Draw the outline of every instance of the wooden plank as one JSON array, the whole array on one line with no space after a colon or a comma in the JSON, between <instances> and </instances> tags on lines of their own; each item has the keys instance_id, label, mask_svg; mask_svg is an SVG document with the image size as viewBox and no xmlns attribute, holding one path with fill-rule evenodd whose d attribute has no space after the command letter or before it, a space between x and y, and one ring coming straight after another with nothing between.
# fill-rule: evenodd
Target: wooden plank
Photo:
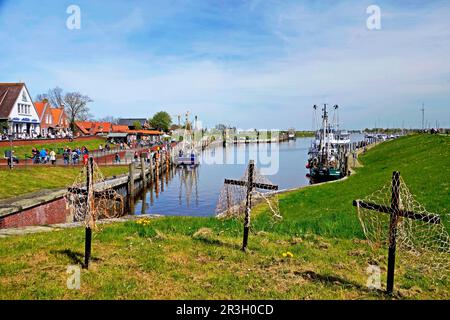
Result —
<instances>
[{"instance_id":1,"label":"wooden plank","mask_svg":"<svg viewBox=\"0 0 450 320\"><path fill-rule=\"evenodd\" d=\"M273 185L260 183L252 183L252 187L255 188L271 190L278 190L278 186L277 185ZM225 179L225 184L235 185L242 186L247 186L248 183L245 181L237 180Z\"/></svg>"},{"instance_id":2,"label":"wooden plank","mask_svg":"<svg viewBox=\"0 0 450 320\"><path fill-rule=\"evenodd\" d=\"M421 220L428 223L439 224L441 223L440 216L433 214L426 215L426 214L417 213L410 211L399 210L398 213L399 216L406 217L415 220ZM361 200L353 200L353 206L358 206L362 208L380 212L385 213L391 214L394 210L390 207L373 203L365 202Z\"/></svg>"}]
</instances>

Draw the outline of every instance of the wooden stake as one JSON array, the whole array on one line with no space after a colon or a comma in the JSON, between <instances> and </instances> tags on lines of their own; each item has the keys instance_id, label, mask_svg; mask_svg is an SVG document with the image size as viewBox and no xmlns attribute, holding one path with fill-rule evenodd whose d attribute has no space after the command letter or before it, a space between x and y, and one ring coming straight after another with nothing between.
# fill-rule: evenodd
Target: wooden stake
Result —
<instances>
[{"instance_id":1,"label":"wooden stake","mask_svg":"<svg viewBox=\"0 0 450 320\"><path fill-rule=\"evenodd\" d=\"M91 248L92 234L92 230L90 227L86 227L85 230L85 259L83 268L88 269L89 265L89 262L91 254Z\"/></svg>"},{"instance_id":2,"label":"wooden stake","mask_svg":"<svg viewBox=\"0 0 450 320\"><path fill-rule=\"evenodd\" d=\"M398 219L398 215L400 204L400 174L398 171L394 171L392 178L392 190L391 207L392 211L390 215L389 238L388 263L387 286L387 293L392 295L394 286L395 263L396 247L396 240Z\"/></svg>"},{"instance_id":3,"label":"wooden stake","mask_svg":"<svg viewBox=\"0 0 450 320\"><path fill-rule=\"evenodd\" d=\"M243 244L242 249L245 253L246 249L247 251L248 237L250 227L250 223L251 203L251 193L253 189L253 181L254 165L254 161L250 159L248 170L248 180L246 200L245 218L244 223L244 227Z\"/></svg>"},{"instance_id":4,"label":"wooden stake","mask_svg":"<svg viewBox=\"0 0 450 320\"><path fill-rule=\"evenodd\" d=\"M87 205L87 210L89 210L88 214L89 216L92 214L92 210L91 201L94 199L91 199L91 190L93 183L93 159L91 156L87 164L87 168L86 173L87 171L86 183L87 199L86 197ZM85 229L85 255L84 268L88 269L89 265L89 262L91 254L92 231L89 225ZM90 217L91 219L94 217Z\"/></svg>"}]
</instances>

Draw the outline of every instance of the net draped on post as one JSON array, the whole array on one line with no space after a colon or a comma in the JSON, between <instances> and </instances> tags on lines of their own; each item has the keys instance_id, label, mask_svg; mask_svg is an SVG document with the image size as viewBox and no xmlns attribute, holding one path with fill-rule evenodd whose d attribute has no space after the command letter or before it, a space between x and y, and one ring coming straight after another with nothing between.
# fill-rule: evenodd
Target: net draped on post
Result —
<instances>
[{"instance_id":1,"label":"net draped on post","mask_svg":"<svg viewBox=\"0 0 450 320\"><path fill-rule=\"evenodd\" d=\"M398 218L396 225L396 244L400 258L398 263L408 268L416 269L435 279L447 279L450 271L450 239L444 224L450 220L448 214L440 215L428 212L421 204L416 201L401 177L399 177L399 205L398 212L402 213ZM379 190L362 200L358 200L356 207L365 236L373 247L385 246L389 244L390 226L391 226L390 215L386 213L392 202L392 184L387 184Z\"/></svg>"},{"instance_id":2,"label":"net draped on post","mask_svg":"<svg viewBox=\"0 0 450 320\"><path fill-rule=\"evenodd\" d=\"M92 161L92 166L91 171L89 165L84 166L69 189L65 196L66 206L70 211L76 222L82 221L87 228L95 228L97 219L114 218L123 215L124 209L124 201L122 196L112 188L105 179L98 167L96 163Z\"/></svg>"},{"instance_id":3,"label":"net draped on post","mask_svg":"<svg viewBox=\"0 0 450 320\"><path fill-rule=\"evenodd\" d=\"M217 218L234 218L243 219L245 215L246 203L247 185L234 185L225 183L220 192L219 199L215 210ZM252 197L251 205L252 209L257 203L265 202L268 206L269 210L272 214L272 218L277 221L282 219L279 208L278 194L276 190L252 188ZM259 170L255 167L253 175L253 182L257 184L263 184L268 186L273 185L266 177L260 174ZM244 176L239 181L247 182L248 180L249 169L247 168Z\"/></svg>"}]
</instances>

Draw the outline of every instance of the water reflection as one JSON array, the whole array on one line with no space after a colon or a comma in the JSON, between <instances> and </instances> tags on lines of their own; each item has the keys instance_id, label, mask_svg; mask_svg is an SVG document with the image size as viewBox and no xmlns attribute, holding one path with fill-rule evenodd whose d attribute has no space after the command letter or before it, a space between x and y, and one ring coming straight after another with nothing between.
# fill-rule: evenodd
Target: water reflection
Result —
<instances>
[{"instance_id":1,"label":"water reflection","mask_svg":"<svg viewBox=\"0 0 450 320\"><path fill-rule=\"evenodd\" d=\"M274 144L246 144L230 145L225 148L221 147L210 148L203 151L200 158L201 164L195 168L177 168L158 175L156 182L148 186L147 190L137 197L134 209L129 211L136 214L147 213L155 214L172 215L213 216L216 204L225 178L238 179L242 177L249 159L253 159L259 169L267 169L265 174L269 180L283 189L306 185L310 183L306 175L308 171L305 167L307 160L311 138L299 138L293 141Z\"/></svg>"}]
</instances>

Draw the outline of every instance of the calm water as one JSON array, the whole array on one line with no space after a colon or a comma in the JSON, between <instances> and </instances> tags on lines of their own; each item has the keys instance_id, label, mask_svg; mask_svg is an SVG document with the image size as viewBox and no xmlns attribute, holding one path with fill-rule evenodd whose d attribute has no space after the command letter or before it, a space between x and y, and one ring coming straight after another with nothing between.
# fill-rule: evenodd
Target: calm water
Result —
<instances>
[{"instance_id":1,"label":"calm water","mask_svg":"<svg viewBox=\"0 0 450 320\"><path fill-rule=\"evenodd\" d=\"M255 160L256 165L267 178L281 189L291 188L309 184L309 179L305 177L308 171L305 167L307 160L307 154L312 138L297 138L296 140L274 144L245 144L233 145L226 148L218 147L205 150L201 156L201 165L194 169L177 168L168 174L163 175L158 183L149 188L136 202L134 210L135 214L147 213L169 215L210 216L214 215L216 204L225 178L239 179L244 175L249 158ZM358 134L352 137L352 141L357 141L361 138Z\"/></svg>"}]
</instances>

